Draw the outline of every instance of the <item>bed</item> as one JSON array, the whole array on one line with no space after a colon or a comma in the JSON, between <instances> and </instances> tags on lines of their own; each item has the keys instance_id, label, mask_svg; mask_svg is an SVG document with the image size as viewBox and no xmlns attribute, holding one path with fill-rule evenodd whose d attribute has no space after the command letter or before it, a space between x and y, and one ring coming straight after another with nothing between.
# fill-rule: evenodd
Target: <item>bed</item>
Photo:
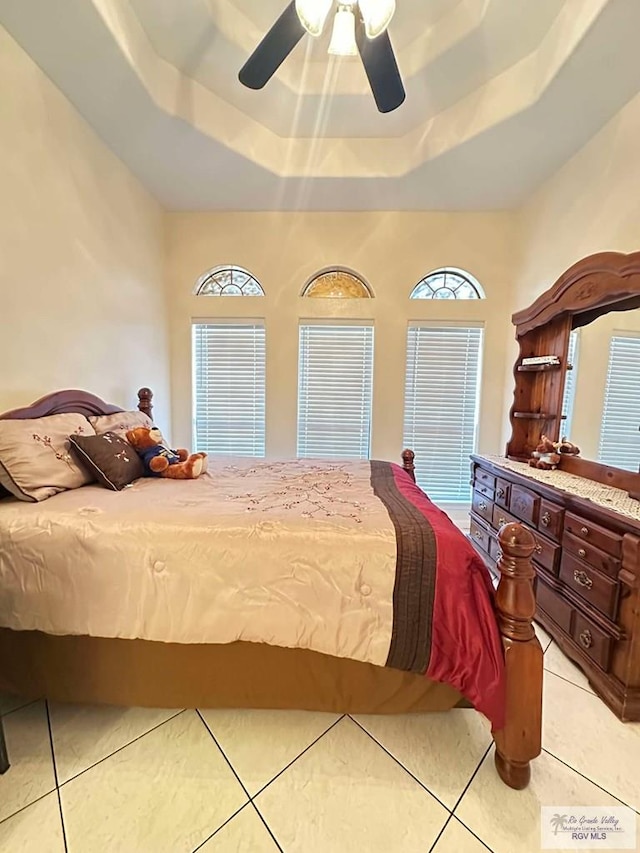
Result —
<instances>
[{"instance_id":1,"label":"bed","mask_svg":"<svg viewBox=\"0 0 640 853\"><path fill-rule=\"evenodd\" d=\"M124 491L111 492L95 484L59 493L37 504L7 498L0 503L0 690L60 701L167 707L291 708L352 713L398 713L445 710L471 704L490 719L496 745L495 762L500 777L509 787L524 788L530 779L530 761L541 752L542 652L531 623L535 608L532 534L519 524L507 524L499 533L501 578L495 597L488 571L467 539L415 484L412 451L403 452L403 466L371 461L210 459L210 470L196 481L143 478ZM120 414L123 410L83 391L58 391L26 407L0 415L1 420L25 420L73 412L84 417ZM138 391L138 409L151 417L153 393L147 388Z\"/></svg>"}]
</instances>

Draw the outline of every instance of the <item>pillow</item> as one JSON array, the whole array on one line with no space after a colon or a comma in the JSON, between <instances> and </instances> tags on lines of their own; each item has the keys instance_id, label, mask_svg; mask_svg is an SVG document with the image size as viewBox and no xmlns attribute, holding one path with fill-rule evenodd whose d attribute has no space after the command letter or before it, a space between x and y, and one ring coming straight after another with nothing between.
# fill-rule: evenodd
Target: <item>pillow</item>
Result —
<instances>
[{"instance_id":1,"label":"pillow","mask_svg":"<svg viewBox=\"0 0 640 853\"><path fill-rule=\"evenodd\" d=\"M59 492L80 487L91 481L93 477L73 459L69 452L69 435L94 435L93 428L84 416L72 412L35 419L13 420L0 420L0 484L18 499L26 501L41 501Z\"/></svg>"},{"instance_id":2,"label":"pillow","mask_svg":"<svg viewBox=\"0 0 640 853\"><path fill-rule=\"evenodd\" d=\"M117 491L122 489L134 480L144 476L144 468L141 460L134 448L126 441L118 436L115 432L108 432L101 435L92 435L88 436L78 435L70 436L71 447L81 465L104 487Z\"/></svg>"},{"instance_id":3,"label":"pillow","mask_svg":"<svg viewBox=\"0 0 640 853\"><path fill-rule=\"evenodd\" d=\"M109 415L95 416L89 417L89 421L93 427L96 434L101 435L108 432L114 433L124 440L126 437L126 432L133 428L140 427L153 428L153 421L145 414L139 411L127 411Z\"/></svg>"}]
</instances>

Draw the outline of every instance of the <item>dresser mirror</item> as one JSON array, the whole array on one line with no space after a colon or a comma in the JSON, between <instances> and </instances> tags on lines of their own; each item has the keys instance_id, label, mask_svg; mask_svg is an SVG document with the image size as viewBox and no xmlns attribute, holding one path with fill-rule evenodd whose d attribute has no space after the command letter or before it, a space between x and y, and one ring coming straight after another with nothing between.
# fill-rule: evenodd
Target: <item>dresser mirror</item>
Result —
<instances>
[{"instance_id":1,"label":"dresser mirror","mask_svg":"<svg viewBox=\"0 0 640 853\"><path fill-rule=\"evenodd\" d=\"M528 308L512 315L520 351L514 369L514 399L510 412L512 432L505 454L515 460L528 460L544 434L555 441L566 435L582 449L581 457L562 457L561 467L572 473L619 488L640 499L640 373L632 366L640 360L640 279L640 251L629 255L607 252L587 257L568 270ZM555 355L554 364L531 364L530 359ZM574 344L576 348L576 373L567 370ZM617 372L615 378L610 372L612 338L616 346L613 366ZM605 406L608 387L610 398ZM607 431L603 438L603 422Z\"/></svg>"},{"instance_id":2,"label":"dresser mirror","mask_svg":"<svg viewBox=\"0 0 640 853\"><path fill-rule=\"evenodd\" d=\"M568 361L574 368L565 375L560 436L565 435L580 447L582 457L633 472L640 471L640 307L622 312L611 311L572 331L569 340Z\"/></svg>"}]
</instances>

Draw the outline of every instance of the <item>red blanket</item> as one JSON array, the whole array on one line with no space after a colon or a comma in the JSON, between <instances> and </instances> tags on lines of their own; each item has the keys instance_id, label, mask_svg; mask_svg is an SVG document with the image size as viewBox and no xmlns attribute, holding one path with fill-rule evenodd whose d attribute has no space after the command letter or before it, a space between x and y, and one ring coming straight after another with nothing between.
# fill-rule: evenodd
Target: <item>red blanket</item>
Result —
<instances>
[{"instance_id":1,"label":"red blanket","mask_svg":"<svg viewBox=\"0 0 640 853\"><path fill-rule=\"evenodd\" d=\"M423 673L431 679L453 686L490 720L494 731L504 726L505 693L503 648L496 621L494 592L488 570L468 540L441 510L435 506L402 468L391 463L371 461L371 480L374 491L386 506L396 531L397 551L393 631L387 666Z\"/></svg>"}]
</instances>

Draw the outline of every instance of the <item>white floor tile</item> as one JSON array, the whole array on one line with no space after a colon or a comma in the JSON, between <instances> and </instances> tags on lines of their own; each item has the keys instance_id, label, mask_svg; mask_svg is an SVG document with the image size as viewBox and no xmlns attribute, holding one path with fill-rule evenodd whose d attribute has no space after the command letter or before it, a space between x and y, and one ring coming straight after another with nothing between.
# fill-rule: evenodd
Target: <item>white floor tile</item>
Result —
<instances>
[{"instance_id":1,"label":"white floor tile","mask_svg":"<svg viewBox=\"0 0 640 853\"><path fill-rule=\"evenodd\" d=\"M205 710L201 714L252 797L288 764L295 759L339 718L337 714L299 711L237 710Z\"/></svg>"},{"instance_id":2,"label":"white floor tile","mask_svg":"<svg viewBox=\"0 0 640 853\"><path fill-rule=\"evenodd\" d=\"M3 724L11 766L9 770L0 777L0 821L49 792L55 789L55 781L49 734L44 702L37 702L3 717Z\"/></svg>"},{"instance_id":3,"label":"white floor tile","mask_svg":"<svg viewBox=\"0 0 640 853\"><path fill-rule=\"evenodd\" d=\"M0 824L0 849L6 853L65 853L61 818L57 793L54 791L11 817Z\"/></svg>"},{"instance_id":4,"label":"white floor tile","mask_svg":"<svg viewBox=\"0 0 640 853\"><path fill-rule=\"evenodd\" d=\"M599 698L550 673L546 673L545 678L543 722L543 747L634 809L640 810L640 723L622 723Z\"/></svg>"},{"instance_id":5,"label":"white floor tile","mask_svg":"<svg viewBox=\"0 0 640 853\"><path fill-rule=\"evenodd\" d=\"M592 693L594 692L590 686L587 678L583 672L562 652L555 642L552 642L545 653L544 664L545 669L555 674Z\"/></svg>"},{"instance_id":6,"label":"white floor tile","mask_svg":"<svg viewBox=\"0 0 640 853\"><path fill-rule=\"evenodd\" d=\"M345 717L257 797L256 804L282 848L288 853L399 853L425 853L433 843L448 817L447 811L433 798L351 720Z\"/></svg>"},{"instance_id":7,"label":"white floor tile","mask_svg":"<svg viewBox=\"0 0 640 853\"><path fill-rule=\"evenodd\" d=\"M535 632L538 638L542 648L542 649L545 654L549 647L552 642L552 638L550 636L541 625L536 622L533 623Z\"/></svg>"},{"instance_id":8,"label":"white floor tile","mask_svg":"<svg viewBox=\"0 0 640 853\"><path fill-rule=\"evenodd\" d=\"M532 764L532 777L529 787L521 791L512 790L501 781L494 767L494 750L492 749L464 796L456 812L456 816L496 853L533 853L540 850L540 806L598 806L621 805L618 801L551 756L544 752Z\"/></svg>"},{"instance_id":9,"label":"white floor tile","mask_svg":"<svg viewBox=\"0 0 640 853\"><path fill-rule=\"evenodd\" d=\"M62 803L69 853L96 851L104 853L189 853L206 839L246 802L246 797L231 770L196 713L188 710L149 733L61 787Z\"/></svg>"},{"instance_id":10,"label":"white floor tile","mask_svg":"<svg viewBox=\"0 0 640 853\"><path fill-rule=\"evenodd\" d=\"M177 710L135 708L125 708L105 705L101 706L58 704L50 703L49 707L58 780L62 784L89 767L175 715Z\"/></svg>"},{"instance_id":11,"label":"white floor tile","mask_svg":"<svg viewBox=\"0 0 640 853\"><path fill-rule=\"evenodd\" d=\"M0 691L0 715L3 715L25 706L31 702L29 699Z\"/></svg>"},{"instance_id":12,"label":"white floor tile","mask_svg":"<svg viewBox=\"0 0 640 853\"><path fill-rule=\"evenodd\" d=\"M491 735L482 716L473 710L455 709L445 713L431 713L385 716L356 716L357 720L446 806L452 809L492 740Z\"/></svg>"},{"instance_id":13,"label":"white floor tile","mask_svg":"<svg viewBox=\"0 0 640 853\"><path fill-rule=\"evenodd\" d=\"M278 848L252 805L248 805L199 849L198 853L277 853Z\"/></svg>"},{"instance_id":14,"label":"white floor tile","mask_svg":"<svg viewBox=\"0 0 640 853\"><path fill-rule=\"evenodd\" d=\"M432 853L487 853L488 849L478 838L465 827L454 817L452 817L438 841Z\"/></svg>"}]
</instances>

